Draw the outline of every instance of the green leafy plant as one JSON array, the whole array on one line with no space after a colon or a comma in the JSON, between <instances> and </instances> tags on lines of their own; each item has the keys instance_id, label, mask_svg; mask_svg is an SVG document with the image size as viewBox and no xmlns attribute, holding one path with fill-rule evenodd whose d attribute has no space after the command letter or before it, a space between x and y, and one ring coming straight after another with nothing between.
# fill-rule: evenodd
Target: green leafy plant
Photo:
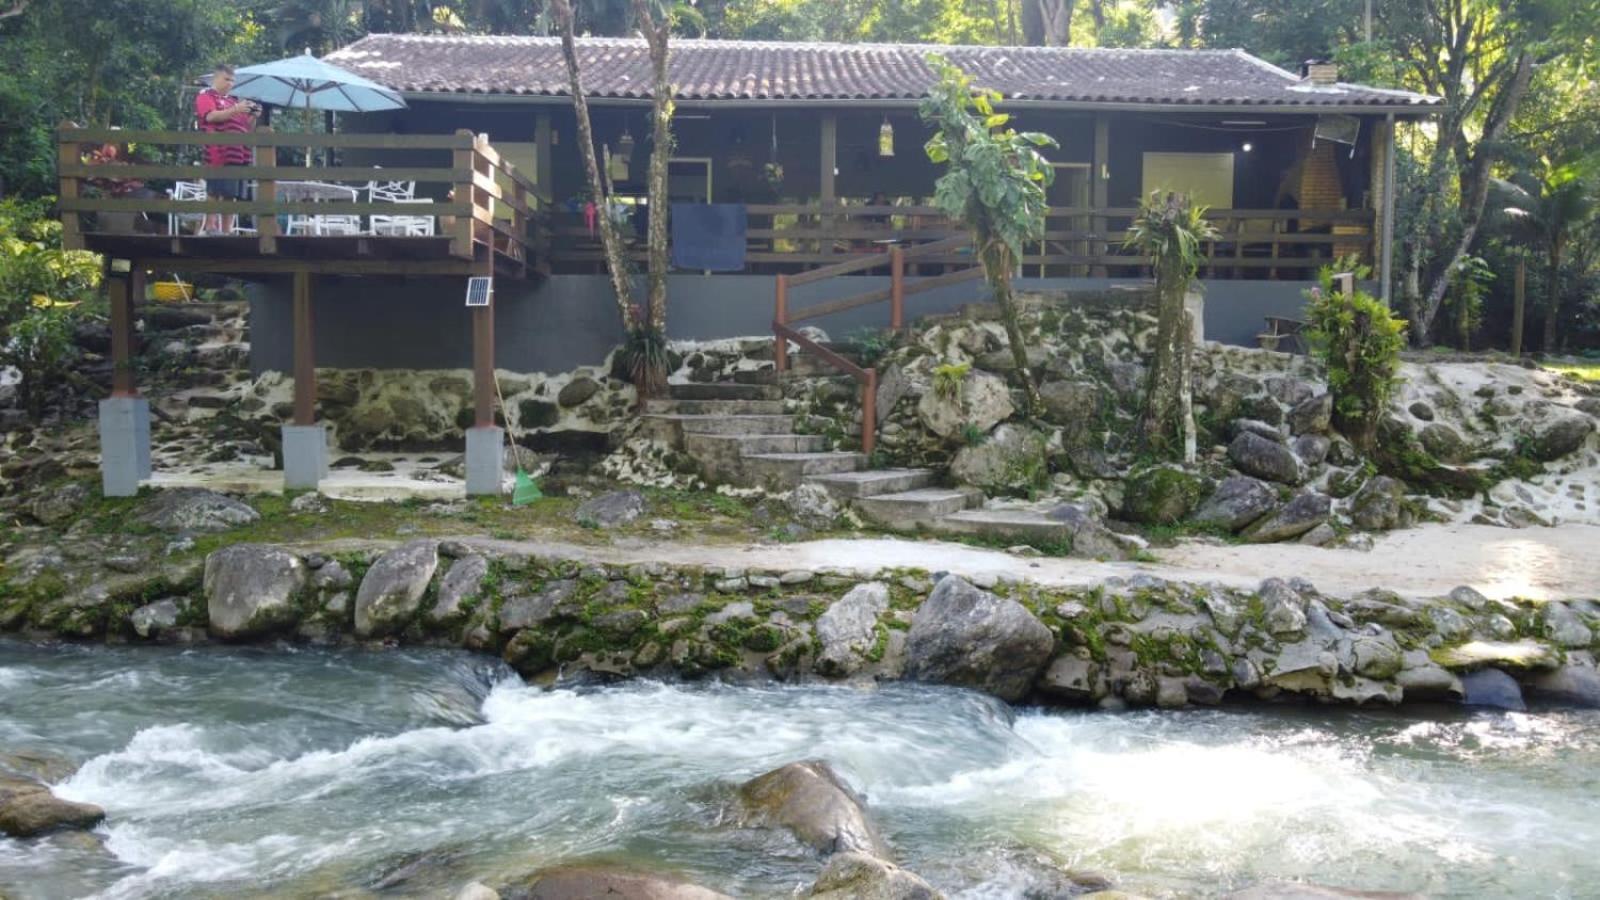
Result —
<instances>
[{"instance_id":1,"label":"green leafy plant","mask_svg":"<svg viewBox=\"0 0 1600 900\"><path fill-rule=\"evenodd\" d=\"M1459 350L1470 350L1471 336L1481 324L1484 300L1495 277L1494 271L1486 259L1478 256L1466 256L1458 263L1456 276L1452 283L1448 297L1448 303L1454 316L1457 329Z\"/></svg>"},{"instance_id":2,"label":"green leafy plant","mask_svg":"<svg viewBox=\"0 0 1600 900\"><path fill-rule=\"evenodd\" d=\"M1309 298L1307 335L1314 355L1326 366L1333 403L1333 424L1363 452L1369 453L1376 447L1378 428L1397 385L1401 351L1405 345L1407 323L1371 294L1357 288L1347 295L1335 286L1334 275L1338 272L1352 272L1358 281L1370 273L1366 267L1350 265L1345 259L1319 271L1319 284L1307 292Z\"/></svg>"},{"instance_id":3,"label":"green leafy plant","mask_svg":"<svg viewBox=\"0 0 1600 900\"><path fill-rule=\"evenodd\" d=\"M1171 456L1174 448L1183 446L1185 460L1193 460L1195 443L1189 370L1192 332L1185 309L1185 298L1201 260L1201 243L1216 238L1216 230L1204 216L1206 207L1192 203L1186 194L1153 192L1130 226L1126 245L1151 258L1156 283L1158 319L1155 353L1147 383L1146 399L1140 422L1141 441L1146 449L1157 456Z\"/></svg>"},{"instance_id":4,"label":"green leafy plant","mask_svg":"<svg viewBox=\"0 0 1600 900\"><path fill-rule=\"evenodd\" d=\"M31 202L0 201L0 367L13 366L21 373L19 392L23 407L35 419L42 414L46 388L63 377L76 354L72 338L81 303L92 296L101 278L100 256L82 251L65 251L60 248L61 224L49 215L50 199Z\"/></svg>"},{"instance_id":5,"label":"green leafy plant","mask_svg":"<svg viewBox=\"0 0 1600 900\"><path fill-rule=\"evenodd\" d=\"M996 112L994 106L1002 97L997 91L975 88L968 74L935 53L928 60L940 79L920 106L920 114L936 131L924 147L930 161L947 167L936 183L932 204L949 217L963 223L971 233L976 254L999 308L1030 412L1036 414L1042 407L1036 382L1029 367L1011 285L1024 244L1037 239L1043 234L1047 204L1046 190L1055 173L1038 148L1058 146L1049 135L1006 128L1010 115Z\"/></svg>"},{"instance_id":6,"label":"green leafy plant","mask_svg":"<svg viewBox=\"0 0 1600 900\"><path fill-rule=\"evenodd\" d=\"M938 398L954 401L959 399L962 387L971 369L971 362L941 364L934 368L932 374L932 390Z\"/></svg>"},{"instance_id":7,"label":"green leafy plant","mask_svg":"<svg viewBox=\"0 0 1600 900\"><path fill-rule=\"evenodd\" d=\"M872 368L892 350L896 343L896 333L892 331L864 328L848 336L847 341L854 349L860 365Z\"/></svg>"},{"instance_id":8,"label":"green leafy plant","mask_svg":"<svg viewBox=\"0 0 1600 900\"><path fill-rule=\"evenodd\" d=\"M987 438L987 433L976 425L972 423L967 423L962 426L961 435L963 443L968 446L977 446L983 443Z\"/></svg>"}]
</instances>

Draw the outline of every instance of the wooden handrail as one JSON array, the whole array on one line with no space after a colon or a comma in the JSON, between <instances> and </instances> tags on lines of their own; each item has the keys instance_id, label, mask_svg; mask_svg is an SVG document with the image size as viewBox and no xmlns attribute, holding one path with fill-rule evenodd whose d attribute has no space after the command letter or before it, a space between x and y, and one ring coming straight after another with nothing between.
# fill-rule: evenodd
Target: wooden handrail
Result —
<instances>
[{"instance_id":1,"label":"wooden handrail","mask_svg":"<svg viewBox=\"0 0 1600 900\"><path fill-rule=\"evenodd\" d=\"M259 130L247 132L209 132L134 130L64 126L57 129L58 141L64 143L133 143L163 145L205 145L380 149L472 149L474 140L471 133L406 135L385 133L355 133L321 134Z\"/></svg>"},{"instance_id":2,"label":"wooden handrail","mask_svg":"<svg viewBox=\"0 0 1600 900\"><path fill-rule=\"evenodd\" d=\"M862 410L862 452L870 457L875 448L877 373L875 368L863 368L836 352L824 346L785 324L774 320L773 327L780 348L782 340L793 341L801 348L811 352L832 366L861 382L863 391Z\"/></svg>"}]
</instances>

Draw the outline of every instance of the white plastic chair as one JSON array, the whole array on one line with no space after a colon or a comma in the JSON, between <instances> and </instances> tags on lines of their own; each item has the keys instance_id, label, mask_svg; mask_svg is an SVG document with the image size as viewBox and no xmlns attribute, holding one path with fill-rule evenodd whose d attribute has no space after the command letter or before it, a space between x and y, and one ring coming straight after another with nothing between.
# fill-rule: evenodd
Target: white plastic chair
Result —
<instances>
[{"instance_id":1,"label":"white plastic chair","mask_svg":"<svg viewBox=\"0 0 1600 900\"><path fill-rule=\"evenodd\" d=\"M177 181L172 188L166 192L172 201L202 202L208 199L204 181ZM204 226L206 213L168 213L168 234L175 236L182 234L181 229L187 222L190 226L189 231L197 234Z\"/></svg>"},{"instance_id":2,"label":"white plastic chair","mask_svg":"<svg viewBox=\"0 0 1600 900\"><path fill-rule=\"evenodd\" d=\"M431 216L372 214L370 218L371 224L371 233L375 236L425 237L435 235L435 218ZM418 206L424 204L432 204L433 200L426 198L400 199L392 201L395 205L405 205Z\"/></svg>"}]
</instances>

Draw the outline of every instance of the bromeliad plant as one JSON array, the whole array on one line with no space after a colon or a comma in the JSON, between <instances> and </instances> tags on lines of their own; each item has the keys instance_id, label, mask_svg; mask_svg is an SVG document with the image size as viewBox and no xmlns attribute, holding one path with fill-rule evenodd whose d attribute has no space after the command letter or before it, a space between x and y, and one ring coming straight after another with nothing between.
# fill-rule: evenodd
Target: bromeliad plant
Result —
<instances>
[{"instance_id":1,"label":"bromeliad plant","mask_svg":"<svg viewBox=\"0 0 1600 900\"><path fill-rule=\"evenodd\" d=\"M1186 194L1154 192L1133 221L1125 244L1152 259L1158 302L1158 322L1155 355L1148 378L1146 400L1140 422L1141 441L1146 449L1159 456L1169 456L1181 440L1185 462L1192 462L1195 454L1195 430L1192 408L1190 362L1192 330L1185 308L1185 298L1201 261L1201 243L1216 238L1217 231L1204 216L1205 207L1193 204Z\"/></svg>"},{"instance_id":2,"label":"bromeliad plant","mask_svg":"<svg viewBox=\"0 0 1600 900\"><path fill-rule=\"evenodd\" d=\"M1361 452L1370 454L1376 448L1379 425L1397 386L1401 352L1405 345L1407 321L1397 317L1379 300L1359 288L1346 295L1334 285L1336 272L1352 272L1358 281L1367 277L1371 269L1342 260L1319 271L1319 285L1307 291L1309 300L1307 333L1313 354L1326 365L1333 404L1333 423Z\"/></svg>"},{"instance_id":3,"label":"bromeliad plant","mask_svg":"<svg viewBox=\"0 0 1600 900\"><path fill-rule=\"evenodd\" d=\"M924 149L931 162L947 166L935 185L933 205L969 229L979 261L1000 310L1018 372L1026 392L1029 413L1037 414L1041 407L1038 389L1027 361L1026 348L1018 322L1011 285L1024 244L1042 236L1047 206L1046 189L1055 174L1038 148L1057 146L1049 135L1005 128L1010 116L994 111L1001 96L997 91L975 88L965 71L934 54L928 58L940 79L920 106L921 117L936 129Z\"/></svg>"}]
</instances>

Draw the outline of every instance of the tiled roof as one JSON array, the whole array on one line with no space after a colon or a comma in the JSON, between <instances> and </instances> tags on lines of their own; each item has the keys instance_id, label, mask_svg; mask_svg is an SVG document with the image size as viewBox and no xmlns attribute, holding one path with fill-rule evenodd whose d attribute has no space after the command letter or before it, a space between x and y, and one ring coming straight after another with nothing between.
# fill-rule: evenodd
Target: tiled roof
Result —
<instances>
[{"instance_id":1,"label":"tiled roof","mask_svg":"<svg viewBox=\"0 0 1600 900\"><path fill-rule=\"evenodd\" d=\"M797 43L673 39L670 73L680 101L903 100L922 97L934 78L925 56L937 51L973 75L977 85L1001 91L1008 99L1052 102L1067 105L1096 103L1249 107L1430 107L1440 101L1424 95L1345 84L1316 86L1241 50L1162 50ZM328 56L328 60L402 92L565 96L567 80L557 37L371 35ZM586 92L595 97L646 99L649 95L648 56L642 38L580 38L577 44Z\"/></svg>"}]
</instances>

